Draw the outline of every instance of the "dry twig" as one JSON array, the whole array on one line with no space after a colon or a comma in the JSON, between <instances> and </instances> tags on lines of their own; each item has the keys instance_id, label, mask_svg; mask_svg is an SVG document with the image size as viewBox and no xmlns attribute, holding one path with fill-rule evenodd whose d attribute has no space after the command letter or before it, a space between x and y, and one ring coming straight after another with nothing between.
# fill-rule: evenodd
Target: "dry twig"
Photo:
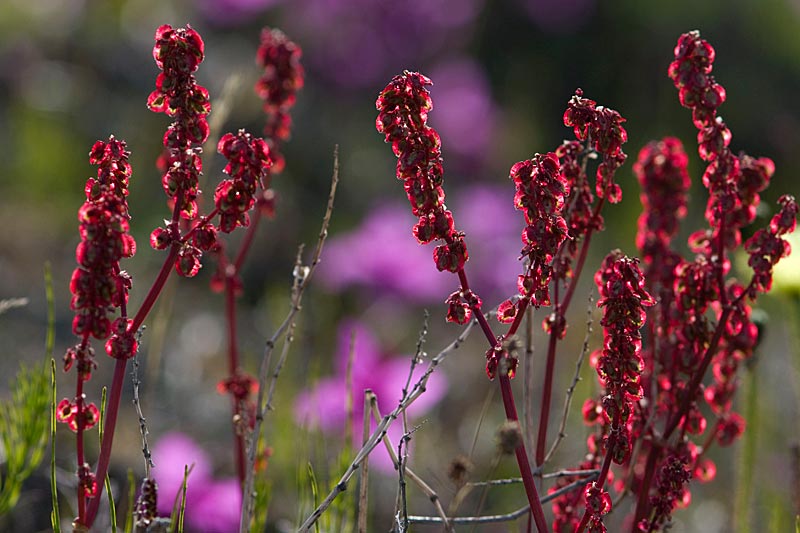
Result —
<instances>
[{"instance_id":1,"label":"dry twig","mask_svg":"<svg viewBox=\"0 0 800 533\"><path fill-rule=\"evenodd\" d=\"M323 501L315 509L300 526L298 532L307 532L337 497L346 490L348 482L365 459L384 437L389 426L398 416L421 395L425 392L428 379L442 361L462 344L470 333L476 321L472 320L455 340L430 361L424 374L414 385L406 396L391 413L383 417L367 441L358 452L339 480Z\"/></svg>"},{"instance_id":2,"label":"dry twig","mask_svg":"<svg viewBox=\"0 0 800 533\"><path fill-rule=\"evenodd\" d=\"M278 377L288 355L288 347L293 337L295 319L301 308L302 297L319 263L324 245L327 236L339 179L338 146L334 149L334 164L328 200L317 243L310 265L303 265L301 260L302 246L300 246L293 274L294 278L291 293L291 308L281 324L273 334L271 338L266 341L259 372L259 383L256 413L253 430L249 433L247 441L247 462L245 483L243 489L243 499L239 533L247 533L254 513L255 494L253 490L255 478L255 465L259 436L266 411L271 408L271 404ZM272 353L278 341L285 333L286 338L280 358L272 372L268 395L265 397Z\"/></svg>"}]
</instances>

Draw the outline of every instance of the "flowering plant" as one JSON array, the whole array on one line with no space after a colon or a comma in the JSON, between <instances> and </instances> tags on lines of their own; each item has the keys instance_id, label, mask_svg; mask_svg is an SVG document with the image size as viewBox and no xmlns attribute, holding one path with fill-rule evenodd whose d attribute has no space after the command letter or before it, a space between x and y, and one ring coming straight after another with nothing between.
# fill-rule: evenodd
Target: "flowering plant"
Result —
<instances>
[{"instance_id":1,"label":"flowering plant","mask_svg":"<svg viewBox=\"0 0 800 533\"><path fill-rule=\"evenodd\" d=\"M669 136L642 147L632 168L642 190L636 247L640 260L615 249L594 270L588 263L592 237L605 229L603 212L621 201L623 190L616 177L627 160L624 115L589 98L577 88L562 117L572 136L557 147L511 165L507 205L523 213L518 223L520 267L510 279L517 292L488 309L489 291L474 274L476 249L468 240L477 234L446 204L442 140L429 121L434 109L427 76L409 70L393 78L378 95L376 126L397 159L395 168L414 217L411 234L420 246L436 242L431 255L437 271L457 275L457 284L436 297L445 302L445 320L465 327L452 344L425 362L423 330L406 376L397 369L409 363L380 357L372 337L361 335L365 347L338 350L336 374L297 399L296 416L327 429L355 413L362 418L361 447L326 497L320 500L316 480L309 465L314 508L298 529L308 532L359 472L358 528L366 531L367 458L380 443L386 445L389 469L399 477L397 530L406 531L412 523L442 523L449 532L458 524L497 521L497 516L454 516L468 484L469 460L454 461L449 474L459 487L450 513L432 487L408 465L411 405L427 392L415 409L425 411L442 396L444 378L432 373L462 342L478 327L489 344L480 361L488 380L498 382L505 412L498 453L515 456L527 505L506 517L528 516L529 531L605 532L609 515L630 505L623 527L636 533L667 530L674 509L691 501L689 481L711 482L717 469L707 453L713 445L728 446L745 432L746 419L732 409L740 368L750 360L760 340L752 305L772 287L773 267L791 251L787 238L795 229L799 206L792 195L781 196L768 224L753 230L762 194L775 171L772 160L731 150L732 134L718 112L727 94L712 74L716 52L696 31L680 36L668 71L681 105L691 111L707 195L704 226L689 235L687 255L675 241L688 209L688 157L680 140ZM128 510L138 531L162 527L168 510L178 509L176 527L182 528L184 511L196 513L185 523L198 530L252 529L258 504L266 511L267 487L254 480L271 455L260 433L293 335L303 293L321 257L336 191L337 169L312 262L304 265L300 251L292 276L291 310L265 346L258 374L245 371L237 337L237 299L245 293L241 271L261 219L273 216L278 199L270 181L287 166L283 148L291 133L291 110L305 81L300 47L279 30L264 28L256 59L262 71L255 87L266 115L263 139L243 130L220 135L216 150L225 158L224 177L213 187L213 201L204 207L200 184L203 171L202 145L218 135L209 124L211 97L195 76L205 56L205 44L196 29L158 27L152 54L160 72L146 106L170 117L158 165L171 216L150 233L150 246L166 254L161 268L136 313L127 308L134 281L121 264L136 253L127 198L132 172L127 142L112 136L93 145L88 156L98 173L84 184L85 200L78 212L80 240L70 284L73 334L79 339L63 356L64 372L75 370L75 395L51 402L53 418L75 434L75 532L96 529L102 492L111 490L108 472L126 370L139 351L144 324L171 273L194 278L209 253L218 263L210 287L225 296L227 374L218 380L217 391L230 397L235 478L214 478L205 455L186 438L154 450L155 454L201 456L195 477L203 489L188 495L188 469L163 471L168 500L159 498L135 377L134 392L146 471L136 503ZM603 337L601 347L589 353L587 337L564 408L561 430L553 437L550 423L556 358L568 332L568 312L585 269L593 270ZM580 413L588 430L587 453L565 470L546 472L563 440L566 420L585 354L596 374L598 394L584 400ZM533 334L523 335L523 320L542 310L546 348L539 401L526 388L525 410L539 409L538 427L519 413L511 379L532 376L529 356L522 360L522 346L532 353ZM98 366L91 340L100 341L115 365L107 402L90 401L87 386ZM407 480L425 492L438 517L409 516L405 498ZM408 276L382 285L430 296L442 284ZM376 222L357 238L373 255L380 228ZM101 435L96 466L92 466L86 434L95 427ZM395 408L381 415L376 395L400 394ZM735 253L746 257L750 271L737 280L731 263ZM375 277L388 276L381 257L350 277L364 276L374 263ZM332 403L350 397L366 389L363 406ZM236 252L226 236L240 228L245 231ZM286 340L278 362L270 358L281 336ZM232 503L221 514L210 508L221 500ZM400 220L377 209L379 222ZM338 253L341 262L352 261L347 250ZM392 422L403 418L403 434ZM57 528L57 498L52 521Z\"/></svg>"},{"instance_id":2,"label":"flowering plant","mask_svg":"<svg viewBox=\"0 0 800 533\"><path fill-rule=\"evenodd\" d=\"M772 221L742 244L742 229L754 221L760 193L768 184L775 167L769 159L734 154L729 147L732 135L717 111L727 95L713 77L714 48L695 31L680 36L668 74L679 91L680 104L690 109L698 134L698 155L708 164L702 180L710 195L705 213L709 228L696 231L688 240L694 259L684 259L671 242L686 211L687 158L679 141L670 137L644 147L634 168L643 190L637 244L646 268L617 250L608 255L595 276L603 314L604 344L591 358L604 394L583 404L584 420L595 429L588 439L589 453L576 470L598 469L592 480L586 479L583 494L560 490L580 478L569 475L553 487L553 531L607 531L602 518L616 506L605 487L608 480L620 497L632 493L637 499L630 523L633 531L651 532L665 528L676 505L689 499L689 479L711 480L715 467L703 454L712 444L729 445L744 429L744 419L731 410L738 366L751 356L759 338L750 307L759 294L770 290L773 266L791 250L784 236L795 229L798 205L793 196L783 195ZM524 441L519 439L515 451L534 523L540 532L549 530L533 477L542 470L561 438L545 453L555 347L567 332L565 313L585 262L591 235L604 228L600 213L605 203L619 203L623 191L613 178L628 156L621 150L628 137L620 114L585 97L579 88L568 104L563 123L574 130L575 140L567 141L555 151L514 164L509 174L517 189L513 204L525 214L521 256L526 262L518 281L519 295L498 305L497 320L510 324L507 333L497 336L483 314L482 301L468 281L466 235L456 229L453 213L445 205L441 144L437 132L426 123L434 105L426 87L433 82L421 74L407 71L393 79L378 96L376 126L397 157L396 175L403 183L413 214L420 219L411 232L421 244L442 240L432 253L436 269L457 274L460 287L447 298L447 320L463 324L475 317L489 342L486 370L489 379L499 378L507 419L518 421L511 384L519 363L510 345L528 307L554 307L542 325L549 338L534 469L530 467ZM731 276L730 254L741 248L749 255L750 281L744 284ZM587 181L587 162L598 158L593 191ZM699 408L704 399L714 416L710 424ZM713 380L703 387L707 371L713 364ZM706 434L705 441L699 445L693 437ZM640 330L647 324L646 346Z\"/></svg>"}]
</instances>

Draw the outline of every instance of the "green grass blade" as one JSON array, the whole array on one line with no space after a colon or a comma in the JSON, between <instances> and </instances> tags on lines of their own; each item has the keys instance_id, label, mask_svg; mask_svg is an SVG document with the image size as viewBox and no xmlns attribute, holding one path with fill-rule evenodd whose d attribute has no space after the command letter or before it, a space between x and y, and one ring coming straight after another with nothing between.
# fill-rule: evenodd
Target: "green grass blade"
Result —
<instances>
[{"instance_id":1,"label":"green grass blade","mask_svg":"<svg viewBox=\"0 0 800 533\"><path fill-rule=\"evenodd\" d=\"M45 350L46 358L52 359L55 340L55 302L53 290L51 267L50 262L45 262L44 268L45 286L45 290L47 305L47 329L45 343Z\"/></svg>"},{"instance_id":2,"label":"green grass blade","mask_svg":"<svg viewBox=\"0 0 800 533\"><path fill-rule=\"evenodd\" d=\"M56 479L55 445L56 429L56 413L57 397L56 374L56 365L55 361L51 356L51 387L52 393L50 411L50 432L51 454L50 474L51 480L51 494L52 500L51 523L54 533L60 533L60 517Z\"/></svg>"},{"instance_id":3,"label":"green grass blade","mask_svg":"<svg viewBox=\"0 0 800 533\"><path fill-rule=\"evenodd\" d=\"M307 465L307 470L309 478L312 493L313 503L314 508L318 507L319 501L319 494L318 487L312 464L309 461ZM320 529L319 520L317 520L314 525L315 527L315 533L319 533Z\"/></svg>"},{"instance_id":4,"label":"green grass blade","mask_svg":"<svg viewBox=\"0 0 800 533\"><path fill-rule=\"evenodd\" d=\"M743 415L748 424L742 439L738 463L736 471L734 518L735 530L740 533L749 533L752 529L751 524L753 500L752 482L756 466L757 448L757 439L759 431L758 402L758 389L756 365L753 365L743 376L743 388L745 402Z\"/></svg>"},{"instance_id":5,"label":"green grass blade","mask_svg":"<svg viewBox=\"0 0 800 533\"><path fill-rule=\"evenodd\" d=\"M133 533L133 519L135 503L135 496L136 490L133 470L129 467L127 476L128 482L128 492L127 496L128 500L128 504L124 529L124 533Z\"/></svg>"},{"instance_id":6,"label":"green grass blade","mask_svg":"<svg viewBox=\"0 0 800 533\"><path fill-rule=\"evenodd\" d=\"M184 476L182 486L182 493L178 516L177 533L183 533L186 501L187 486L188 484L189 468L187 464L185 467Z\"/></svg>"},{"instance_id":7,"label":"green grass blade","mask_svg":"<svg viewBox=\"0 0 800 533\"><path fill-rule=\"evenodd\" d=\"M104 482L106 493L108 497L109 507L109 512L111 523L111 529L112 533L117 533L117 521L115 504L111 488L110 478L107 472ZM99 444L102 445L104 423L105 417L105 412L107 401L107 389L104 385L101 392L101 397L100 412L98 426Z\"/></svg>"}]
</instances>

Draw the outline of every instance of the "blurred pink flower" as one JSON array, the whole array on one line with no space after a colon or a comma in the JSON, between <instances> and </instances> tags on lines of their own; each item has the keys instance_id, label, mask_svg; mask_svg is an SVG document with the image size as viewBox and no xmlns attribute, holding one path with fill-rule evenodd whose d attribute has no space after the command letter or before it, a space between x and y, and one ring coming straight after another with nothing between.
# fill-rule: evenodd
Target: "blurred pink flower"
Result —
<instances>
[{"instance_id":1,"label":"blurred pink flower","mask_svg":"<svg viewBox=\"0 0 800 533\"><path fill-rule=\"evenodd\" d=\"M298 424L316 427L327 433L343 432L346 419L346 369L353 333L355 333L355 343L352 376L353 420L354 446L360 449L363 415L363 391L369 387L376 395L383 416L394 409L401 398L409 373L411 361L411 356L382 357L377 340L363 324L355 321L347 321L339 329L334 375L319 380L313 389L301 393L296 399L294 409L295 418ZM407 410L410 419L418 419L433 407L445 394L448 382L441 372L435 372L430 377L425 391ZM384 446L380 445L371 456L371 463L386 472L394 472L394 467ZM401 421L397 420L390 427L388 433L394 446L398 445L403 434ZM427 367L427 362L423 361L415 367L410 384L410 388L420 379Z\"/></svg>"},{"instance_id":2,"label":"blurred pink flower","mask_svg":"<svg viewBox=\"0 0 800 533\"><path fill-rule=\"evenodd\" d=\"M309 69L314 75L321 75L343 88L372 87L395 71L445 50L464 49L468 44L476 22L486 0L405 0L398 3L372 0L296 0L295 5L304 16L289 17L285 22L287 32L296 37L307 53Z\"/></svg>"},{"instance_id":3,"label":"blurred pink flower","mask_svg":"<svg viewBox=\"0 0 800 533\"><path fill-rule=\"evenodd\" d=\"M234 477L214 480L209 456L196 442L186 435L178 432L165 434L153 447L152 452L156 466L153 470L153 475L158 485L158 511L160 516L170 516L175 502L179 495L184 475L184 465L193 466L187 484L185 522L188 531L208 533L225 533L238 530L241 504L241 490L238 482Z\"/></svg>"},{"instance_id":4,"label":"blurred pink flower","mask_svg":"<svg viewBox=\"0 0 800 533\"><path fill-rule=\"evenodd\" d=\"M439 303L443 306L446 296L457 288L457 281L451 276L437 271L431 263L431 250L418 244L409 229L418 220L410 214L406 205L398 203L380 206L367 213L361 225L349 233L337 235L328 240L325 260L320 265L319 274L322 284L330 290L338 291L357 286L424 304ZM508 187L470 186L447 196L460 229L464 231L471 256L466 267L474 288L488 305L492 305L516 293L516 276L522 272L522 266L517 259L522 247L521 237L522 224L513 206L514 187L510 183Z\"/></svg>"},{"instance_id":5,"label":"blurred pink flower","mask_svg":"<svg viewBox=\"0 0 800 533\"><path fill-rule=\"evenodd\" d=\"M430 116L431 126L435 127L441 137L443 149L446 153L446 161L451 162L455 161L467 169L474 169L475 162L483 161L490 153L492 140L495 136L497 113L489 81L482 66L468 56L463 56L437 65L428 74L434 82L430 89L431 95L435 102L435 111Z\"/></svg>"}]
</instances>

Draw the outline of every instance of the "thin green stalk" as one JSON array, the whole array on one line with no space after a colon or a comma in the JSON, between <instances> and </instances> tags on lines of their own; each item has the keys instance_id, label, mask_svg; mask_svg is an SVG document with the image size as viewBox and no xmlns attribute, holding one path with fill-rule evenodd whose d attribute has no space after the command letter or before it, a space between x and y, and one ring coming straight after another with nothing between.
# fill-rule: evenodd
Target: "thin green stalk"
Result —
<instances>
[{"instance_id":1,"label":"thin green stalk","mask_svg":"<svg viewBox=\"0 0 800 533\"><path fill-rule=\"evenodd\" d=\"M136 490L133 470L130 467L127 474L128 484L128 492L127 496L128 504L126 514L126 519L124 527L124 533L133 533L133 518L135 506L135 498Z\"/></svg>"},{"instance_id":2,"label":"thin green stalk","mask_svg":"<svg viewBox=\"0 0 800 533\"><path fill-rule=\"evenodd\" d=\"M56 365L55 361L51 356L51 375L50 380L52 393L50 409L50 433L51 455L50 470L51 492L52 503L51 518L51 523L54 533L60 533L60 517L56 479L55 447L56 425L57 388L56 381Z\"/></svg>"},{"instance_id":3,"label":"thin green stalk","mask_svg":"<svg viewBox=\"0 0 800 533\"><path fill-rule=\"evenodd\" d=\"M109 512L111 523L111 529L112 533L116 533L117 529L117 524L115 503L111 489L110 477L107 473L104 480L105 489L107 493L109 504ZM101 393L101 400L98 427L99 442L102 444L104 421L107 398L107 388L103 386Z\"/></svg>"},{"instance_id":4,"label":"thin green stalk","mask_svg":"<svg viewBox=\"0 0 800 533\"><path fill-rule=\"evenodd\" d=\"M45 344L45 358L52 358L53 354L55 339L55 305L53 289L53 284L51 266L49 262L45 262L44 268L45 286L45 292L47 304L47 328Z\"/></svg>"},{"instance_id":5,"label":"thin green stalk","mask_svg":"<svg viewBox=\"0 0 800 533\"><path fill-rule=\"evenodd\" d=\"M181 500L178 514L177 529L177 533L183 533L186 502L186 497L188 485L189 468L188 465L185 465L184 474L181 490Z\"/></svg>"},{"instance_id":6,"label":"thin green stalk","mask_svg":"<svg viewBox=\"0 0 800 533\"><path fill-rule=\"evenodd\" d=\"M755 364L744 376L745 404L745 419L748 423L739 452L739 458L736 470L735 499L733 518L734 531L741 533L748 533L752 531L751 524L751 509L753 501L753 492L752 485L755 469L757 453L757 439L759 431L758 400L758 385Z\"/></svg>"},{"instance_id":7,"label":"thin green stalk","mask_svg":"<svg viewBox=\"0 0 800 533\"><path fill-rule=\"evenodd\" d=\"M308 461L307 468L312 494L312 499L315 509L318 505L319 495L318 488L312 464ZM319 521L314 522L315 533L320 533Z\"/></svg>"}]
</instances>

